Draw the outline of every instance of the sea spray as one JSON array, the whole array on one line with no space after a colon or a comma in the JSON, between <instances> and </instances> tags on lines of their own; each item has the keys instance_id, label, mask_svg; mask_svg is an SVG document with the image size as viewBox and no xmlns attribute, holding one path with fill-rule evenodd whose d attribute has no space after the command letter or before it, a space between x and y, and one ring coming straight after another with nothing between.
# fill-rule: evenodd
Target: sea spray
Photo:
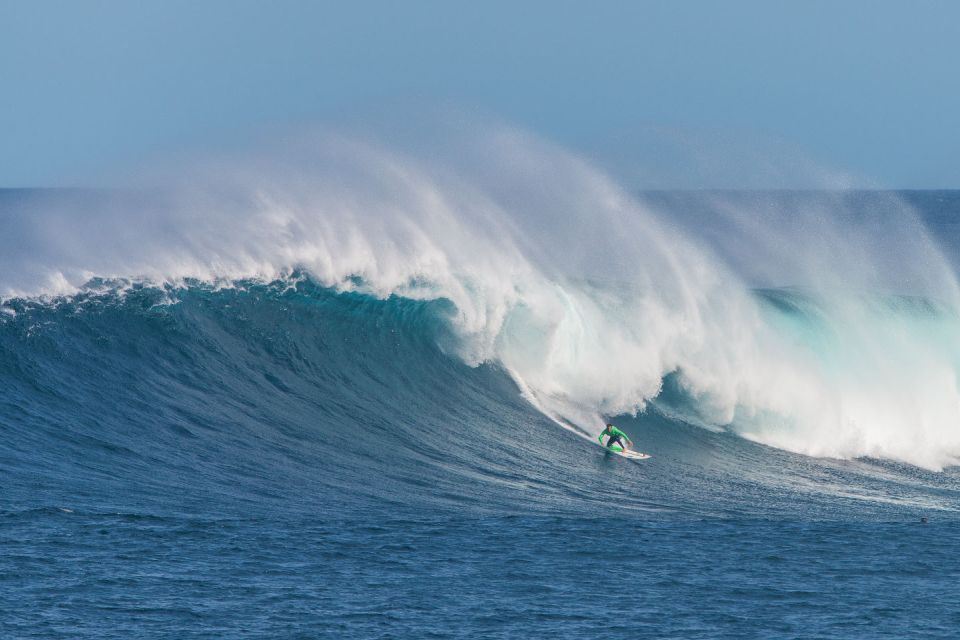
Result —
<instances>
[{"instance_id":1,"label":"sea spray","mask_svg":"<svg viewBox=\"0 0 960 640\"><path fill-rule=\"evenodd\" d=\"M253 155L206 162L165 181L161 189L70 198L27 206L5 223L23 241L4 257L0 288L4 296L58 296L82 290L93 277L179 286L194 281L227 284L240 280L275 281L300 270L323 286L377 296L449 301L447 320L456 339L444 344L470 365L490 361L505 368L539 410L590 438L606 416L643 411L671 375L686 398L687 412L705 425L728 428L755 440L811 455L889 457L934 469L955 462L960 451L956 279L907 206L886 203L884 233L875 233L876 216L853 221L835 202L813 208L784 203L759 214L711 194L692 211L646 203L577 156L511 128L457 135L440 148L405 150L335 135L315 135ZM877 308L889 295L919 295L937 310L926 318ZM804 294L775 303L757 290L790 286Z\"/></svg>"}]
</instances>

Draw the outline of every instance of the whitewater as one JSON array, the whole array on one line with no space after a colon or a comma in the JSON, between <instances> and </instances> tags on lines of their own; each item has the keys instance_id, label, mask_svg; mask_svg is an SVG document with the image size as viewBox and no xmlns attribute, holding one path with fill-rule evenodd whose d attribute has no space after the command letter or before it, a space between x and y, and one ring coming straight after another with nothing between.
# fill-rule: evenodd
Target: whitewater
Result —
<instances>
[{"instance_id":1,"label":"whitewater","mask_svg":"<svg viewBox=\"0 0 960 640\"><path fill-rule=\"evenodd\" d=\"M509 373L530 402L553 420L591 439L609 416L643 413L669 375L684 395L683 418L708 428L729 430L759 442L816 457L889 459L937 470L956 463L960 452L960 329L956 272L910 206L891 192L858 203L838 192L791 203L730 202L722 193L704 193L675 203L643 201L579 157L515 130L499 128L436 148L397 150L368 141L315 133L256 157L210 160L165 178L165 190L57 198L54 204L28 203L4 216L9 245L0 262L2 298L56 300L99 288L119 291L135 282L166 288L201 282L223 288L239 281L275 282L305 278L335 291L449 303L445 316L454 336L442 346L471 366L491 362Z\"/></svg>"},{"instance_id":2,"label":"whitewater","mask_svg":"<svg viewBox=\"0 0 960 640\"><path fill-rule=\"evenodd\" d=\"M957 526L960 509L960 294L960 195L956 192L859 191L828 185L813 191L638 191L590 159L506 126L416 139L311 131L242 153L197 157L124 175L113 188L0 190L0 566L0 627L15 638L404 637L622 637L952 637L956 626ZM594 441L610 420L654 457L638 462L606 454Z\"/></svg>"}]
</instances>

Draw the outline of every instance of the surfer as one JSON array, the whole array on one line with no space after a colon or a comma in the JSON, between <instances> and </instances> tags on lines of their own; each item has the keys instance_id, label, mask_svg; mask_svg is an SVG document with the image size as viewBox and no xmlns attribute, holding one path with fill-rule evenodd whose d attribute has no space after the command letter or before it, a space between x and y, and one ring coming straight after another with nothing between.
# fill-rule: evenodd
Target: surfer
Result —
<instances>
[{"instance_id":1,"label":"surfer","mask_svg":"<svg viewBox=\"0 0 960 640\"><path fill-rule=\"evenodd\" d=\"M621 430L617 428L612 424L608 423L598 438L598 440L603 446L603 437L608 436L609 438L605 446L609 448L618 443L625 452L629 449L628 445L632 447L633 443L627 435ZM623 444L626 439L627 444Z\"/></svg>"}]
</instances>

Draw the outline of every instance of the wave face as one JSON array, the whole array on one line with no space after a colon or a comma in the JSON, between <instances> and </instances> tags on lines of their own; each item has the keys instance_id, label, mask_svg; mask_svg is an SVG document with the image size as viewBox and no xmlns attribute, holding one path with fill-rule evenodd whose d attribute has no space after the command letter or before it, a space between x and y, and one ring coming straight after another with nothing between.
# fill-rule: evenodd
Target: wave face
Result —
<instances>
[{"instance_id":1,"label":"wave face","mask_svg":"<svg viewBox=\"0 0 960 640\"><path fill-rule=\"evenodd\" d=\"M955 508L949 483L960 455L960 307L948 221L931 231L916 208L939 216L957 202L949 192L921 202L909 193L628 193L585 161L517 132L497 130L480 139L448 141L445 147L403 152L331 136L304 140L293 150L190 168L162 189L113 192L12 192L3 196L3 227L15 241L0 259L3 427L10 439L6 465L25 488L38 474L49 492L126 495L121 486L176 503L215 496L220 503L351 504L367 500L414 506L425 501L480 509L577 511L606 508L607 492L595 486L598 465L628 483L629 469L587 445L611 416L652 453L642 491L623 500L622 508L681 513L832 511L839 500L853 500L861 510Z\"/></svg>"},{"instance_id":2,"label":"wave face","mask_svg":"<svg viewBox=\"0 0 960 640\"><path fill-rule=\"evenodd\" d=\"M449 323L456 310L445 301L416 301L337 292L300 277L268 284L244 283L222 290L199 284L176 289L139 286L80 294L54 302L16 300L0 326L4 387L2 419L8 486L21 489L10 497L26 505L132 512L148 502L153 510L193 511L322 510L331 513L388 507L392 512L423 508L516 513L642 512L648 516L805 515L827 518L842 507L844 517L956 509L953 472L938 475L883 461L814 460L747 441L733 433L707 430L690 418L697 408L673 375L656 401L641 415L617 421L656 457L644 464L642 485L636 485L636 463L610 457L555 424L524 399L511 376L497 366L471 367L443 349L458 340ZM610 503L611 487L618 487L616 505Z\"/></svg>"}]
</instances>

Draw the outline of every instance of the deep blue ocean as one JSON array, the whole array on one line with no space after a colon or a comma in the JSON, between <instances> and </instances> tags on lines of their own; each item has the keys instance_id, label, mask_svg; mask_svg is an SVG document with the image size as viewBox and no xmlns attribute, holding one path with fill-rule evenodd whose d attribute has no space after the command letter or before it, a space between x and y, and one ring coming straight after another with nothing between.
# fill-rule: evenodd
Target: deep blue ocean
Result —
<instances>
[{"instance_id":1,"label":"deep blue ocean","mask_svg":"<svg viewBox=\"0 0 960 640\"><path fill-rule=\"evenodd\" d=\"M181 206L156 193L0 191L0 272L0 638L954 638L960 625L960 328L953 293L960 252L960 192L721 192L650 192L636 196L657 220L656 242L632 255L640 237L626 226L579 256L573 243L554 261L541 235L508 225L477 241L477 252L499 239L525 237L493 264L461 258L467 245L445 215L432 217L398 244L357 240L407 232L360 219L350 233L293 213L305 197L270 209L282 236L247 242L263 218L223 224L222 211L241 204L217 194L218 214L157 214ZM652 459L634 462L606 452L593 442L604 419L625 430ZM614 270L570 278L551 267L600 256ZM317 229L355 249L343 254L318 240L287 254L280 249ZM421 237L445 237L442 261L419 244ZM568 231L582 240L592 233L589 225Z\"/></svg>"}]
</instances>

